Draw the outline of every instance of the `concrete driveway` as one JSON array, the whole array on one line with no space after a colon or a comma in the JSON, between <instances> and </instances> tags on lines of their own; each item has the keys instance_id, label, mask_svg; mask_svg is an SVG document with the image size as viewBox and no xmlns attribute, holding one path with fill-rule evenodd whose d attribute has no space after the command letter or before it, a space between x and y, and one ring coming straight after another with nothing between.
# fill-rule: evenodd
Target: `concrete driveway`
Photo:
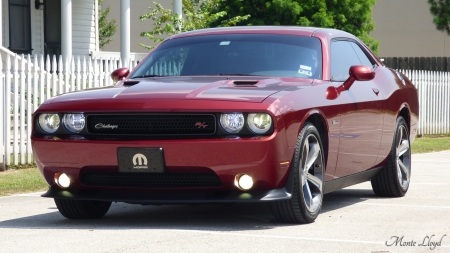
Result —
<instances>
[{"instance_id":1,"label":"concrete driveway","mask_svg":"<svg viewBox=\"0 0 450 253\"><path fill-rule=\"evenodd\" d=\"M212 252L450 252L450 150L436 153L413 155L412 181L408 194L403 198L378 198L372 192L370 183L361 184L326 195L321 214L313 224L305 225L288 225L275 222L267 204L204 205L196 206L145 206L122 204L113 204L107 215L101 220L67 220L59 214L52 199L41 198L39 193L20 195L0 198L0 252Z\"/></svg>"}]
</instances>

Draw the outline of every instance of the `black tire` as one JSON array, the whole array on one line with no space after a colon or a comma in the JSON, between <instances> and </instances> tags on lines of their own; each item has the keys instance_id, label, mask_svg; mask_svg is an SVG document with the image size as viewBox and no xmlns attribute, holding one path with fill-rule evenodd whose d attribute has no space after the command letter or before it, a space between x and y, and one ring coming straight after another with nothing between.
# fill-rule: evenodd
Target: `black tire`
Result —
<instances>
[{"instance_id":1,"label":"black tire","mask_svg":"<svg viewBox=\"0 0 450 253\"><path fill-rule=\"evenodd\" d=\"M377 196L388 197L401 197L405 195L409 188L411 171L411 156L410 141L408 127L404 118L400 116L397 121L393 142L387 163L384 167L371 181L372 187L374 192Z\"/></svg>"},{"instance_id":2,"label":"black tire","mask_svg":"<svg viewBox=\"0 0 450 253\"><path fill-rule=\"evenodd\" d=\"M103 217L107 212L111 206L111 202L99 201L72 200L70 199L54 199L56 205L60 213L65 217L69 219L95 219Z\"/></svg>"},{"instance_id":3,"label":"black tire","mask_svg":"<svg viewBox=\"0 0 450 253\"><path fill-rule=\"evenodd\" d=\"M323 200L325 160L324 155L323 148L319 133L315 126L310 123L306 123L301 130L297 142L293 161L291 168L294 177L292 198L289 200L276 201L271 203L271 209L274 216L278 221L286 223L312 223L319 215L322 205ZM316 158L314 155L317 148L319 149ZM306 165L307 159L310 166ZM312 156L308 160L308 155Z\"/></svg>"}]
</instances>

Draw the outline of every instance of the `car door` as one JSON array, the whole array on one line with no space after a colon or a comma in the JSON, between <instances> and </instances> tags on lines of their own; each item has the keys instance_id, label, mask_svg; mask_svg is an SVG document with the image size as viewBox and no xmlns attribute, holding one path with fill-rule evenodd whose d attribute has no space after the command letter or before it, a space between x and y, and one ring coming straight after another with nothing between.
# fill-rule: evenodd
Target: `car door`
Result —
<instances>
[{"instance_id":1,"label":"car door","mask_svg":"<svg viewBox=\"0 0 450 253\"><path fill-rule=\"evenodd\" d=\"M383 114L382 114L376 75L374 79L370 81L355 81L349 90L342 92L339 97L341 106L340 133L337 165L335 172L335 177L341 177L357 173L372 168L375 164L380 146L383 124ZM342 85L345 80L349 77L349 68L354 65L365 65L373 68L375 62L369 58L357 42L347 39L343 40L333 40L331 43L331 76L334 86Z\"/></svg>"}]
</instances>

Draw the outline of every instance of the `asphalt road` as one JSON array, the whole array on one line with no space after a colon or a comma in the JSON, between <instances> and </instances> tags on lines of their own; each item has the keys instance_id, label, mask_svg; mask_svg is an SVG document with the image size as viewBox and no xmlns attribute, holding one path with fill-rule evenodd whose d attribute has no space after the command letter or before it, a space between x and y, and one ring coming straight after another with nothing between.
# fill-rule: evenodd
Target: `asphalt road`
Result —
<instances>
[{"instance_id":1,"label":"asphalt road","mask_svg":"<svg viewBox=\"0 0 450 253\"><path fill-rule=\"evenodd\" d=\"M407 252L450 252L450 151L413 155L412 184L405 198L378 198L372 192L370 183L361 184L326 195L321 213L314 224L304 225L288 225L275 222L267 204L204 205L196 206L146 206L122 204L113 204L107 215L101 220L68 220L59 214L52 199L41 198L38 193L4 197L0 197L0 252L198 252ZM396 237L400 238L395 246ZM441 241L441 245L432 246ZM427 246L418 246L423 243Z\"/></svg>"}]
</instances>

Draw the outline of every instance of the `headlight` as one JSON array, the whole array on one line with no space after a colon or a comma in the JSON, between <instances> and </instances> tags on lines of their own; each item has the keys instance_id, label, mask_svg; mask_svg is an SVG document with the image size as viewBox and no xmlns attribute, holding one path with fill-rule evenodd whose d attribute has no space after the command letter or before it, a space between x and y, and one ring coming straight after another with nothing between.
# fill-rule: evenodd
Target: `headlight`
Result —
<instances>
[{"instance_id":1,"label":"headlight","mask_svg":"<svg viewBox=\"0 0 450 253\"><path fill-rule=\"evenodd\" d=\"M272 121L271 116L265 113L249 113L247 119L248 125L251 130L252 131L257 134L263 134L267 132L270 128L272 124Z\"/></svg>"},{"instance_id":2,"label":"headlight","mask_svg":"<svg viewBox=\"0 0 450 253\"><path fill-rule=\"evenodd\" d=\"M39 117L39 124L42 130L48 133L53 133L57 131L60 125L60 119L58 114L41 114Z\"/></svg>"},{"instance_id":3,"label":"headlight","mask_svg":"<svg viewBox=\"0 0 450 253\"><path fill-rule=\"evenodd\" d=\"M84 129L85 125L85 118L83 114L65 114L63 118L63 123L66 129L71 132L74 133L78 133Z\"/></svg>"},{"instance_id":4,"label":"headlight","mask_svg":"<svg viewBox=\"0 0 450 253\"><path fill-rule=\"evenodd\" d=\"M243 128L244 124L244 117L242 113L232 113L228 114L222 114L220 117L220 123L222 127L226 132L231 133L237 133Z\"/></svg>"}]
</instances>

